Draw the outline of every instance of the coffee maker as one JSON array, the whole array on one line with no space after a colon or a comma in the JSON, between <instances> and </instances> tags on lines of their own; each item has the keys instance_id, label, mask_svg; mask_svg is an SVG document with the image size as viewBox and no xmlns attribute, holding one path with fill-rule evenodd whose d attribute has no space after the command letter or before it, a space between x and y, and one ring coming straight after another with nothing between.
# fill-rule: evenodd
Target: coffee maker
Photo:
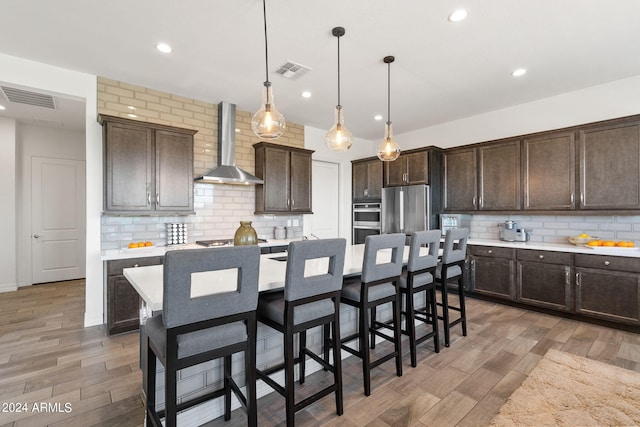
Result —
<instances>
[{"instance_id":1,"label":"coffee maker","mask_svg":"<svg viewBox=\"0 0 640 427\"><path fill-rule=\"evenodd\" d=\"M531 229L522 229L518 228L518 223L511 220L508 220L503 223L498 223L499 233L499 240L503 241L516 242L525 242L529 241L530 237Z\"/></svg>"}]
</instances>

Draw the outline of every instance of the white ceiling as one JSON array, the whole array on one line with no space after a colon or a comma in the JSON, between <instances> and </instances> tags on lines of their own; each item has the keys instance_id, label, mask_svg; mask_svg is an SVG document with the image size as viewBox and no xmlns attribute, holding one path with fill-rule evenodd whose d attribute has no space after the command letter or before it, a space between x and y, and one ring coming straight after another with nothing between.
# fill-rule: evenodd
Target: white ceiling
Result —
<instances>
[{"instance_id":1,"label":"white ceiling","mask_svg":"<svg viewBox=\"0 0 640 427\"><path fill-rule=\"evenodd\" d=\"M381 139L385 121L373 121L374 114L387 115L387 66L381 61L386 54L397 57L391 68L391 117L397 134L640 74L640 56L637 50L640 39L640 1L636 0L395 0L267 0L270 75L276 104L287 120L323 129L331 128L337 96L337 43L330 30L336 26L346 27L346 34L341 40L341 86L346 125L357 138ZM59 1L3 0L0 33L0 52L210 102L230 101L246 112L258 109L265 75L262 0L133 0L69 0ZM287 80L273 72L288 59L313 69L297 80ZM446 16L459 6L469 11L466 21L449 23ZM169 43L175 50L167 56L153 48L160 40ZM520 78L511 77L510 72L519 67L528 68L528 73ZM305 89L314 95L306 100L299 95ZM11 116L8 108L0 114Z\"/></svg>"}]
</instances>

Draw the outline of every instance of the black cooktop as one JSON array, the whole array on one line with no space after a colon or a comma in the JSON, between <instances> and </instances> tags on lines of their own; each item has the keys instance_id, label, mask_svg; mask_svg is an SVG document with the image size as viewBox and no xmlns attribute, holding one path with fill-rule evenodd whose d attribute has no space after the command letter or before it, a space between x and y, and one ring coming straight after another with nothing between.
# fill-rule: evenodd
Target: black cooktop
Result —
<instances>
[{"instance_id":1,"label":"black cooktop","mask_svg":"<svg viewBox=\"0 0 640 427\"><path fill-rule=\"evenodd\" d=\"M229 246L233 246L234 241L232 240L234 239L215 239L213 240L206 240L196 241L195 243L202 246L209 247ZM258 239L258 243L265 243L268 241L265 239Z\"/></svg>"}]
</instances>

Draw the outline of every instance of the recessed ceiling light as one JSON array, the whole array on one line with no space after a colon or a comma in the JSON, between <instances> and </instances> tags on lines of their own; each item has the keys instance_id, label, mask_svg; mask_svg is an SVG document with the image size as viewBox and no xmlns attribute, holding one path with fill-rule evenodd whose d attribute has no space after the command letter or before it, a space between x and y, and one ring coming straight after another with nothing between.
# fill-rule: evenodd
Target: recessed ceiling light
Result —
<instances>
[{"instance_id":1,"label":"recessed ceiling light","mask_svg":"<svg viewBox=\"0 0 640 427\"><path fill-rule=\"evenodd\" d=\"M301 94L302 97L305 98L310 98L312 94L311 93L310 91L303 91Z\"/></svg>"},{"instance_id":2,"label":"recessed ceiling light","mask_svg":"<svg viewBox=\"0 0 640 427\"><path fill-rule=\"evenodd\" d=\"M511 74L512 76L517 77L524 76L522 75L526 74L527 70L523 68L521 68L514 70Z\"/></svg>"},{"instance_id":3,"label":"recessed ceiling light","mask_svg":"<svg viewBox=\"0 0 640 427\"><path fill-rule=\"evenodd\" d=\"M158 43L156 46L157 50L164 53L171 53L172 51L172 47L165 43Z\"/></svg>"},{"instance_id":4,"label":"recessed ceiling light","mask_svg":"<svg viewBox=\"0 0 640 427\"><path fill-rule=\"evenodd\" d=\"M379 121L383 119L383 116L379 114L374 116L374 120Z\"/></svg>"},{"instance_id":5,"label":"recessed ceiling light","mask_svg":"<svg viewBox=\"0 0 640 427\"><path fill-rule=\"evenodd\" d=\"M465 9L458 9L449 15L448 20L451 22L458 22L463 20L467 17L468 13Z\"/></svg>"},{"instance_id":6,"label":"recessed ceiling light","mask_svg":"<svg viewBox=\"0 0 640 427\"><path fill-rule=\"evenodd\" d=\"M127 114L128 117L133 118L137 118L138 116L134 114Z\"/></svg>"},{"instance_id":7,"label":"recessed ceiling light","mask_svg":"<svg viewBox=\"0 0 640 427\"><path fill-rule=\"evenodd\" d=\"M0 110L4 110L7 108L2 105L0 105Z\"/></svg>"}]
</instances>

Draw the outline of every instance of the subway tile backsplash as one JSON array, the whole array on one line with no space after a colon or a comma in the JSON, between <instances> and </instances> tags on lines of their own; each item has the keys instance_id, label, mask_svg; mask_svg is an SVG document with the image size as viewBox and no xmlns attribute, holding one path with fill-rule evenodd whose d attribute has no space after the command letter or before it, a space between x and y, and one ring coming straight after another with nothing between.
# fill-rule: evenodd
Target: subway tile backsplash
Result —
<instances>
[{"instance_id":1,"label":"subway tile backsplash","mask_svg":"<svg viewBox=\"0 0 640 427\"><path fill-rule=\"evenodd\" d=\"M216 185L197 183L194 187L194 205L195 215L187 216L141 216L137 217L121 216L103 216L101 220L102 250L126 248L130 242L150 241L157 245L166 245L166 223L188 223L188 243L193 243L197 240L233 238L240 220L250 220L260 239L273 240L275 227L287 227L287 238L302 238L303 215L254 215L255 201L255 187Z\"/></svg>"},{"instance_id":2,"label":"subway tile backsplash","mask_svg":"<svg viewBox=\"0 0 640 427\"><path fill-rule=\"evenodd\" d=\"M629 240L634 241L636 245L640 247L640 216L616 216L606 215L600 216L588 215L582 216L575 215L470 215L470 238L498 239L498 224L510 219L518 223L519 228L532 229L531 241L549 243L567 243L567 237L578 235L583 232L603 239L618 240Z\"/></svg>"}]
</instances>

